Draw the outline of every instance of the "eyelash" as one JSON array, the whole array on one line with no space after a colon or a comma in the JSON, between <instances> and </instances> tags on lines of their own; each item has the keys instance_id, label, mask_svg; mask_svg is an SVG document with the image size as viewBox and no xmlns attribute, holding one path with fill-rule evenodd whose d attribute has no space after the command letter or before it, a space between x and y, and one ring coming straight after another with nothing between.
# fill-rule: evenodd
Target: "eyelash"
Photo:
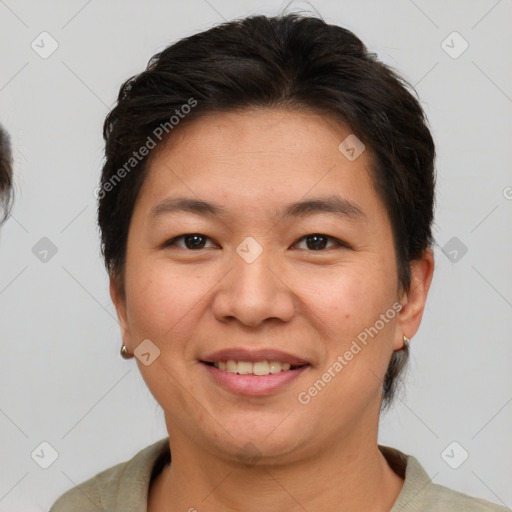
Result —
<instances>
[{"instance_id":1,"label":"eyelash","mask_svg":"<svg viewBox=\"0 0 512 512\"><path fill-rule=\"evenodd\" d=\"M339 248L350 249L350 246L346 243L334 237L326 235L319 233L312 233L299 238L294 244L294 245L310 237L317 236L325 238L336 243ZM200 233L185 233L187 234L180 235L168 240L163 244L163 248L167 248L175 245L178 240L183 239L188 236L198 236L210 240L210 237L207 236ZM190 249L186 247L178 247L184 249L191 252L203 250L205 248L195 249ZM322 252L328 250L324 248L325 249L312 250L308 250L308 252Z\"/></svg>"}]
</instances>

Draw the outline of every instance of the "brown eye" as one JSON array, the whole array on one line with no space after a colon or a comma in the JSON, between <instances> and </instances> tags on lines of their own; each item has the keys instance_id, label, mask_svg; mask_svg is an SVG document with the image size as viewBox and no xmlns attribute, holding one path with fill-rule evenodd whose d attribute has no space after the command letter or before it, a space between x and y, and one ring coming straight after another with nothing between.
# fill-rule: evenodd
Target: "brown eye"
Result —
<instances>
[{"instance_id":1,"label":"brown eye","mask_svg":"<svg viewBox=\"0 0 512 512\"><path fill-rule=\"evenodd\" d=\"M335 238L319 233L303 236L297 243L306 242L306 248L311 251L320 251L326 248L327 244L331 241L334 242L335 246L342 247L347 247L347 245L339 240Z\"/></svg>"},{"instance_id":2,"label":"brown eye","mask_svg":"<svg viewBox=\"0 0 512 512\"><path fill-rule=\"evenodd\" d=\"M165 247L174 246L172 245L182 248L192 250L199 250L205 248L205 244L210 239L206 236L198 233L194 233L190 234L186 234L178 236L172 239L165 243ZM183 241L184 245L180 245L176 242Z\"/></svg>"}]
</instances>

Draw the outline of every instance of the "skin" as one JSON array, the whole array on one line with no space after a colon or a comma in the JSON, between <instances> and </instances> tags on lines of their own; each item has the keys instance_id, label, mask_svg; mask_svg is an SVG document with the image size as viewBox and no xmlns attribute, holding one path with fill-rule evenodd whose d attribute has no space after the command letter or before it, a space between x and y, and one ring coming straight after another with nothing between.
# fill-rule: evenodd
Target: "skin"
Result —
<instances>
[{"instance_id":1,"label":"skin","mask_svg":"<svg viewBox=\"0 0 512 512\"><path fill-rule=\"evenodd\" d=\"M412 285L408 292L400 292L391 226L384 205L375 191L368 171L371 161L369 148L351 162L337 148L351 132L348 127L312 113L269 109L254 109L236 113L217 113L179 127L165 146L155 150L149 163L148 174L135 205L129 231L123 293L111 277L111 295L121 323L123 341L131 355L141 340L150 339L162 352L148 367L137 360L142 376L164 412L173 462L164 469L149 489L148 510L251 511L341 511L350 510L389 511L403 486L403 479L393 472L378 448L377 437L383 378L393 351L403 348L403 336L412 337L419 327L434 267L431 250L426 250L422 258L411 263ZM199 360L212 351L233 347L257 348L272 347L302 357L312 364L294 382L268 397L238 396L216 385ZM359 333L371 326L398 301L403 309L305 406L296 397L311 386L348 349ZM323 212L304 218L278 219L276 215L287 203L336 194L357 205L364 214L355 219ZM166 213L152 219L151 208L170 196L183 196L218 203L227 209L225 217L209 217L187 212ZM250 265L236 253L237 246L249 235L260 244L264 252ZM183 238L164 248L164 242L190 232L206 236L203 249L186 248ZM328 236L324 249L313 250L302 237L316 233ZM337 245L335 239L345 242L349 247Z\"/></svg>"}]
</instances>

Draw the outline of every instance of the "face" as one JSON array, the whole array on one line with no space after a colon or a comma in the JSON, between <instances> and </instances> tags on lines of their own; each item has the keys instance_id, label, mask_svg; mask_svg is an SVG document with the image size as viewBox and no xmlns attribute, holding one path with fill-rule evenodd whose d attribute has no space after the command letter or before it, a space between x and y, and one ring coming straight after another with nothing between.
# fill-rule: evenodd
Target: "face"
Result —
<instances>
[{"instance_id":1,"label":"face","mask_svg":"<svg viewBox=\"0 0 512 512\"><path fill-rule=\"evenodd\" d=\"M369 174L370 157L368 149L352 161L337 147L351 133L349 129L315 114L276 110L254 110L241 113L214 114L184 126L150 158L146 180L135 205L128 236L123 297L111 280L111 291L123 328L123 340L131 354L140 346L146 355L137 362L146 384L164 411L171 440L179 437L210 453L229 458L239 457L245 450L274 460L292 460L324 450L342 438L354 437L377 427L382 383L392 352L402 347L403 335L411 337L418 327L428 284L428 265L413 270L413 285L421 293L400 295L391 225L385 209L375 190Z\"/></svg>"}]
</instances>

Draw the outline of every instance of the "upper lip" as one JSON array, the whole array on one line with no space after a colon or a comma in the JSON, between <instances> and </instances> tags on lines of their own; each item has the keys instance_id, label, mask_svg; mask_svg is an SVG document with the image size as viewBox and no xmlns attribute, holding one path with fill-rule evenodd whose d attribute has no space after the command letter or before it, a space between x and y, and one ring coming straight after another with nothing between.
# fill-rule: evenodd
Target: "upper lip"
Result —
<instances>
[{"instance_id":1,"label":"upper lip","mask_svg":"<svg viewBox=\"0 0 512 512\"><path fill-rule=\"evenodd\" d=\"M255 350L251 350L242 348L228 348L214 352L213 352L204 357L201 361L208 362L215 362L232 360L239 361L255 362L262 361L277 361L281 363L288 363L291 365L304 365L310 363L306 360L289 353L269 348L263 348Z\"/></svg>"}]
</instances>

